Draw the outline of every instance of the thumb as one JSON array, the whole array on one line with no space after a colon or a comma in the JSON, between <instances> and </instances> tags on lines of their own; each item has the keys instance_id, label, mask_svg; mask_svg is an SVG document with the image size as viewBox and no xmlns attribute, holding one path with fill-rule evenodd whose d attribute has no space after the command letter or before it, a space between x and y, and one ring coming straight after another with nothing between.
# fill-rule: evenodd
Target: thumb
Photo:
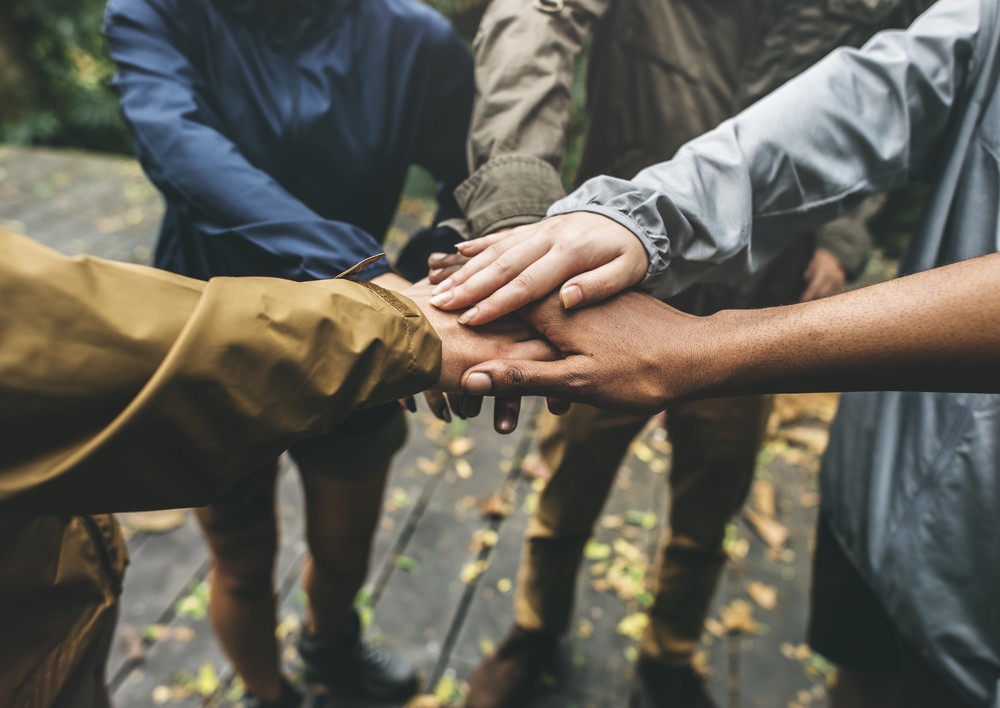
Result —
<instances>
[{"instance_id":1,"label":"thumb","mask_svg":"<svg viewBox=\"0 0 1000 708\"><path fill-rule=\"evenodd\" d=\"M529 360L495 360L478 365L466 371L462 378L462 387L465 394L472 395L488 395L509 396L532 395L551 395L563 397L569 391L570 383L573 379L571 365L566 359L544 362Z\"/></svg>"},{"instance_id":2,"label":"thumb","mask_svg":"<svg viewBox=\"0 0 1000 708\"><path fill-rule=\"evenodd\" d=\"M633 272L625 258L617 259L574 277L567 281L560 290L560 300L566 310L594 303L607 298L638 283L646 271Z\"/></svg>"}]
</instances>

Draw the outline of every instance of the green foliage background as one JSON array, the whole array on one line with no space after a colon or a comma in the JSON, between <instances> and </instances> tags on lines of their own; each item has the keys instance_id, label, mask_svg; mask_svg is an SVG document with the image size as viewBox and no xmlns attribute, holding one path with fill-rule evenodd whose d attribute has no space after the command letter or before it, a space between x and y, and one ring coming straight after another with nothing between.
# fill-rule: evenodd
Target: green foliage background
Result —
<instances>
[{"instance_id":1,"label":"green foliage background","mask_svg":"<svg viewBox=\"0 0 1000 708\"><path fill-rule=\"evenodd\" d=\"M131 146L119 116L116 97L109 86L114 71L101 32L104 0L7 0L0 9L0 41L4 46L0 58L0 140L13 143L69 145L103 150L128 151Z\"/></svg>"},{"instance_id":2,"label":"green foliage background","mask_svg":"<svg viewBox=\"0 0 1000 708\"><path fill-rule=\"evenodd\" d=\"M101 30L106 0L0 0L0 142L24 145L45 144L131 154L131 140L118 112L117 98L111 87L114 71ZM429 4L451 20L459 32L470 44L488 0L427 0ZM565 177L568 185L578 164L583 124L583 97L584 71L578 73L574 96L575 109L568 138ZM417 192L431 191L429 184Z\"/></svg>"}]
</instances>

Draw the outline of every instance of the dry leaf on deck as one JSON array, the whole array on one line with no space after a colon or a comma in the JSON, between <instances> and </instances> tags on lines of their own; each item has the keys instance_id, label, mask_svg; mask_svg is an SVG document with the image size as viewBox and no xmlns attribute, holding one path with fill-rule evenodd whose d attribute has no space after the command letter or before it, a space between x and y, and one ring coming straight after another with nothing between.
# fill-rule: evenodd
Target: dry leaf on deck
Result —
<instances>
[{"instance_id":1,"label":"dry leaf on deck","mask_svg":"<svg viewBox=\"0 0 1000 708\"><path fill-rule=\"evenodd\" d=\"M823 428L808 426L796 426L792 427L784 428L779 432L779 436L792 444L806 449L818 454L824 453L829 439L829 431Z\"/></svg>"},{"instance_id":2,"label":"dry leaf on deck","mask_svg":"<svg viewBox=\"0 0 1000 708\"><path fill-rule=\"evenodd\" d=\"M720 614L722 624L728 632L735 633L743 633L750 634L756 632L757 624L753 617L753 608L751 604L745 600L737 599L722 609Z\"/></svg>"},{"instance_id":3,"label":"dry leaf on deck","mask_svg":"<svg viewBox=\"0 0 1000 708\"><path fill-rule=\"evenodd\" d=\"M528 479L546 481L551 477L552 472L548 465L543 461L540 455L533 453L525 457L521 464L521 474Z\"/></svg>"},{"instance_id":4,"label":"dry leaf on deck","mask_svg":"<svg viewBox=\"0 0 1000 708\"><path fill-rule=\"evenodd\" d=\"M439 474L441 470L435 461L425 457L419 457L416 462L416 465L419 471L428 476L435 476Z\"/></svg>"},{"instance_id":5,"label":"dry leaf on deck","mask_svg":"<svg viewBox=\"0 0 1000 708\"><path fill-rule=\"evenodd\" d=\"M640 640L642 635L649 623L649 616L644 612L640 612L631 614L623 618L617 625L617 632L622 635L627 636L637 641Z\"/></svg>"},{"instance_id":6,"label":"dry leaf on deck","mask_svg":"<svg viewBox=\"0 0 1000 708\"><path fill-rule=\"evenodd\" d=\"M459 458L455 464L455 470L458 477L465 480L470 479L474 473L471 465L465 458Z\"/></svg>"},{"instance_id":7,"label":"dry leaf on deck","mask_svg":"<svg viewBox=\"0 0 1000 708\"><path fill-rule=\"evenodd\" d=\"M460 437L452 440L448 445L448 449L451 454L456 457L460 457L471 451L475 446L475 439L468 437Z\"/></svg>"},{"instance_id":8,"label":"dry leaf on deck","mask_svg":"<svg viewBox=\"0 0 1000 708\"><path fill-rule=\"evenodd\" d=\"M495 530L489 529L477 529L474 533L468 547L471 552L477 553L483 549L495 546L498 540L498 534Z\"/></svg>"},{"instance_id":9,"label":"dry leaf on deck","mask_svg":"<svg viewBox=\"0 0 1000 708\"><path fill-rule=\"evenodd\" d=\"M750 523L761 538L770 548L775 549L783 547L788 540L789 536L789 532L786 526L775 519L766 517L749 508L745 508L743 514L744 518Z\"/></svg>"},{"instance_id":10,"label":"dry leaf on deck","mask_svg":"<svg viewBox=\"0 0 1000 708\"><path fill-rule=\"evenodd\" d=\"M777 604L777 588L757 581L750 581L747 586L747 592L753 601L765 610L774 610Z\"/></svg>"},{"instance_id":11,"label":"dry leaf on deck","mask_svg":"<svg viewBox=\"0 0 1000 708\"><path fill-rule=\"evenodd\" d=\"M488 518L506 518L511 512L511 507L503 498L500 493L494 493L481 502L479 507L481 515Z\"/></svg>"},{"instance_id":12,"label":"dry leaf on deck","mask_svg":"<svg viewBox=\"0 0 1000 708\"><path fill-rule=\"evenodd\" d=\"M707 631L713 636L717 638L722 638L726 633L726 628L717 620L711 617L706 619L704 626Z\"/></svg>"},{"instance_id":13,"label":"dry leaf on deck","mask_svg":"<svg viewBox=\"0 0 1000 708\"><path fill-rule=\"evenodd\" d=\"M776 511L776 495L774 486L772 482L758 479L753 484L751 496L754 508L762 515L769 518L774 518Z\"/></svg>"},{"instance_id":14,"label":"dry leaf on deck","mask_svg":"<svg viewBox=\"0 0 1000 708\"><path fill-rule=\"evenodd\" d=\"M624 525L624 518L620 515L608 515L604 515L601 519L601 526L606 529L617 529Z\"/></svg>"}]
</instances>

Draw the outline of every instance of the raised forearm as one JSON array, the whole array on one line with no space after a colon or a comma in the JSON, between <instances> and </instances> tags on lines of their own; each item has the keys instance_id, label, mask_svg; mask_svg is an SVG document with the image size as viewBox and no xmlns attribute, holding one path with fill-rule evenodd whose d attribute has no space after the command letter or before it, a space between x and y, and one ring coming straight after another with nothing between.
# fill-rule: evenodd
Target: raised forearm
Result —
<instances>
[{"instance_id":1,"label":"raised forearm","mask_svg":"<svg viewBox=\"0 0 1000 708\"><path fill-rule=\"evenodd\" d=\"M1000 392L1000 254L993 254L814 302L764 310L726 311L705 319L700 338L706 352L707 377L702 385L710 395L788 391L910 390Z\"/></svg>"}]
</instances>

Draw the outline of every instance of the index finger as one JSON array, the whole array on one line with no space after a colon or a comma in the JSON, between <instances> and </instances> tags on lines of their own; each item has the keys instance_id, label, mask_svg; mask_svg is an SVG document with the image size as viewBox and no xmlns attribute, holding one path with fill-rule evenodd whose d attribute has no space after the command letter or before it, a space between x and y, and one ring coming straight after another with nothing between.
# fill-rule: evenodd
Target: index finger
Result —
<instances>
[{"instance_id":1,"label":"index finger","mask_svg":"<svg viewBox=\"0 0 1000 708\"><path fill-rule=\"evenodd\" d=\"M562 284L567 276L561 258L549 251L541 259L537 260L507 282L503 282L503 274L497 274L492 266L473 277L466 284L455 287L455 299L459 301L472 299L484 292L493 292L461 315L458 320L460 324L477 325L486 324L515 311L547 295Z\"/></svg>"}]
</instances>

